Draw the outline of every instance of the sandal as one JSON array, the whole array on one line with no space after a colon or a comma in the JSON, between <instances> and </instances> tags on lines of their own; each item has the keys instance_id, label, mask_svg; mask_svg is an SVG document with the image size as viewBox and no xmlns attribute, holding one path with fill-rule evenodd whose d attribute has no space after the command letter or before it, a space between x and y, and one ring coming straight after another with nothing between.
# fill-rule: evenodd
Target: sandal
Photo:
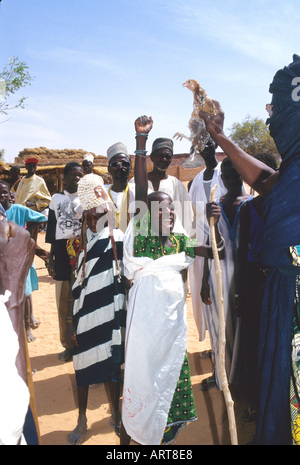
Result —
<instances>
[{"instance_id":1,"label":"sandal","mask_svg":"<svg viewBox=\"0 0 300 465\"><path fill-rule=\"evenodd\" d=\"M67 439L67 445L81 445L83 440L84 434L85 436L86 431L81 434L76 435L73 430L69 435Z\"/></svg>"},{"instance_id":2,"label":"sandal","mask_svg":"<svg viewBox=\"0 0 300 465\"><path fill-rule=\"evenodd\" d=\"M115 425L114 423L110 422L110 425L114 430L117 436L120 437L121 427L121 425Z\"/></svg>"},{"instance_id":3,"label":"sandal","mask_svg":"<svg viewBox=\"0 0 300 465\"><path fill-rule=\"evenodd\" d=\"M215 387L216 387L216 383L215 376L213 375L203 380L200 384L200 389L203 391L207 391Z\"/></svg>"}]
</instances>

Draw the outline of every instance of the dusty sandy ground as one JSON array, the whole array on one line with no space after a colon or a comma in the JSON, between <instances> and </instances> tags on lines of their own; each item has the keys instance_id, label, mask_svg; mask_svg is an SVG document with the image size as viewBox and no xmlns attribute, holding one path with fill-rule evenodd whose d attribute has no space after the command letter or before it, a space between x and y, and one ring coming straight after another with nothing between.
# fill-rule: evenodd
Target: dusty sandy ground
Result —
<instances>
[{"instance_id":1,"label":"dusty sandy ground","mask_svg":"<svg viewBox=\"0 0 300 465\"><path fill-rule=\"evenodd\" d=\"M43 262L35 256L35 264L39 280L39 290L33 293L34 314L41 322L40 326L32 332L37 339L29 344L29 351L33 376L35 399L42 445L65 445L68 433L76 426L77 416L77 408L75 378L72 362L66 363L59 361L58 356L62 349L59 339L54 283L49 276ZM230 439L226 409L222 392L215 388L207 392L202 392L199 387L201 380L212 374L212 367L210 359L202 360L198 353L210 348L208 336L203 342L199 342L197 330L193 319L190 295L187 299L188 317L188 349L194 394L198 416L198 420L188 425L179 435L176 442L175 446L200 445L230 445ZM115 446L119 445L119 440L110 425L110 414L104 386L94 389L90 389L88 407L88 431L83 442L84 445L108 445ZM237 393L232 392L234 403L239 445L244 445L253 438L255 427L253 423L244 423L241 419L242 412L247 407L247 403ZM44 234L39 234L39 244L46 248L44 241Z\"/></svg>"}]
</instances>

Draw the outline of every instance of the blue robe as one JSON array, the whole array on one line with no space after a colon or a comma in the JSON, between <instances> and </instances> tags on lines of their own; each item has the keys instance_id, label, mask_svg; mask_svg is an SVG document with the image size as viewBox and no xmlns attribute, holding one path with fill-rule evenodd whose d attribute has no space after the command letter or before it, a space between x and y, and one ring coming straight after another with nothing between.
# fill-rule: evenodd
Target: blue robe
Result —
<instances>
[{"instance_id":1,"label":"blue robe","mask_svg":"<svg viewBox=\"0 0 300 465\"><path fill-rule=\"evenodd\" d=\"M282 163L280 167L280 176L266 198L264 208L264 240L261 261L270 270L266 281L262 305L258 355L258 367L259 397L256 438L253 443L267 445L291 444L290 410L289 405L289 391L291 371L291 349L293 310L295 303L296 278L300 273L300 267L293 264L289 250L289 246L297 246L300 242L300 197L299 193L300 177L300 101L295 100L292 93L295 86L293 82L294 78L300 75L300 58L294 55L294 61L288 66L277 72L270 87L270 91L273 95L272 101L274 114L267 120L270 130L282 159Z\"/></svg>"}]
</instances>

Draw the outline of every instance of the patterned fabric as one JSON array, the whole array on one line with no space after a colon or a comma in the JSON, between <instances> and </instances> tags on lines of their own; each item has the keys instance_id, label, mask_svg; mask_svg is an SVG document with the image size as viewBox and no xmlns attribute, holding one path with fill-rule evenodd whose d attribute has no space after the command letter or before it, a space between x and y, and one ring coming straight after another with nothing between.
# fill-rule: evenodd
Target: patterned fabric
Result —
<instances>
[{"instance_id":1,"label":"patterned fabric","mask_svg":"<svg viewBox=\"0 0 300 465\"><path fill-rule=\"evenodd\" d=\"M163 445L169 444L175 440L177 435L187 422L195 421L197 417L191 382L190 369L187 352L181 370L180 376L169 411L167 425L162 442Z\"/></svg>"},{"instance_id":2,"label":"patterned fabric","mask_svg":"<svg viewBox=\"0 0 300 465\"><path fill-rule=\"evenodd\" d=\"M155 235L151 229L150 219L150 215L148 212L141 220L137 221L135 230L134 251L134 257L144 256L152 259L156 259L165 255L176 254L185 251L186 254L192 258L195 258L194 248L196 245L196 240L191 239L184 235L175 233L170 235L169 239L173 247L164 246L164 248L158 235Z\"/></svg>"},{"instance_id":3,"label":"patterned fabric","mask_svg":"<svg viewBox=\"0 0 300 465\"><path fill-rule=\"evenodd\" d=\"M290 405L291 427L292 440L294 444L300 445L300 306L299 291L300 277L297 275L295 298L292 332L292 342L291 367L292 365L290 384ZM290 247L290 252L292 259L293 266L299 266L300 262L300 246Z\"/></svg>"},{"instance_id":4,"label":"patterned fabric","mask_svg":"<svg viewBox=\"0 0 300 465\"><path fill-rule=\"evenodd\" d=\"M295 444L300 445L300 333L299 310L299 298L296 306L295 304L295 312L293 320L293 326L292 349L292 371L290 385L290 403L291 423L292 439Z\"/></svg>"},{"instance_id":5,"label":"patterned fabric","mask_svg":"<svg viewBox=\"0 0 300 465\"><path fill-rule=\"evenodd\" d=\"M292 365L290 385L290 406L292 439L294 444L300 445L300 311L299 288L300 278L298 275L296 285L296 293L293 319L292 334L292 359L291 363ZM293 259L293 263L296 267L300 262L300 246L290 248L291 255Z\"/></svg>"},{"instance_id":6,"label":"patterned fabric","mask_svg":"<svg viewBox=\"0 0 300 465\"><path fill-rule=\"evenodd\" d=\"M66 281L70 280L71 270L70 259L67 250L67 240L81 233L81 220L80 216L77 212L80 207L80 203L77 192L75 193L70 193L65 190L61 193L54 194L49 205L49 211L45 242L55 246L55 281Z\"/></svg>"},{"instance_id":7,"label":"patterned fabric","mask_svg":"<svg viewBox=\"0 0 300 465\"><path fill-rule=\"evenodd\" d=\"M70 262L71 266L74 266L77 262L78 257L80 253L82 250L80 244L80 235L79 237L78 235L74 237L69 239L67 242L67 252L70 258Z\"/></svg>"},{"instance_id":8,"label":"patterned fabric","mask_svg":"<svg viewBox=\"0 0 300 465\"><path fill-rule=\"evenodd\" d=\"M118 283L111 241L107 226L99 234L94 234L87 228L87 247L85 276L82 282L82 267L84 252L80 254L78 262L78 274L73 287L74 306L73 311L73 318L78 346L74 348L73 360L77 385L82 386L105 382L110 378L115 381L119 381L121 373L120 367L123 362L124 331L126 319L125 282ZM115 228L114 234L120 270L122 274L123 240L123 233Z\"/></svg>"}]
</instances>

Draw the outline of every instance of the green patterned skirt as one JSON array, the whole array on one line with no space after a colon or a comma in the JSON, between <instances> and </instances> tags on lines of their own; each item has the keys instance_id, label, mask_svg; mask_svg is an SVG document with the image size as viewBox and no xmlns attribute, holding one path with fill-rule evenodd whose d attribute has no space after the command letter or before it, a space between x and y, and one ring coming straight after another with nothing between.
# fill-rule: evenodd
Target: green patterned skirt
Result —
<instances>
[{"instance_id":1,"label":"green patterned skirt","mask_svg":"<svg viewBox=\"0 0 300 465\"><path fill-rule=\"evenodd\" d=\"M193 394L192 390L192 386L190 373L190 369L187 352L186 352L180 375L169 411L167 424L161 444L166 445L174 442L180 430L189 422L197 420L197 416Z\"/></svg>"}]
</instances>

